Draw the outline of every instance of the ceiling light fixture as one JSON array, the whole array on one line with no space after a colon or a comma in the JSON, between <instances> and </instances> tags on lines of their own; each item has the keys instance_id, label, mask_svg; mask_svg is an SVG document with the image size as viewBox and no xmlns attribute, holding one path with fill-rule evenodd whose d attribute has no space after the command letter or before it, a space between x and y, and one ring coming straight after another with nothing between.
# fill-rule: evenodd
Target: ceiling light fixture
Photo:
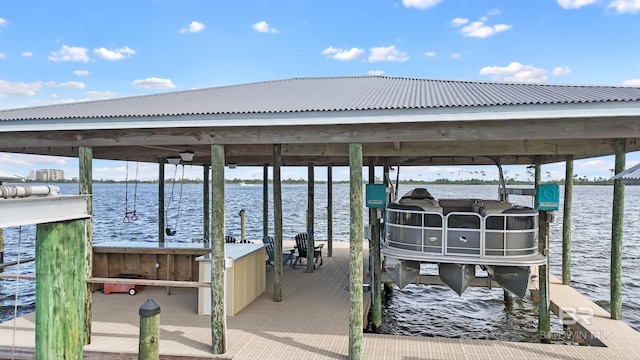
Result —
<instances>
[{"instance_id":1,"label":"ceiling light fixture","mask_svg":"<svg viewBox=\"0 0 640 360\"><path fill-rule=\"evenodd\" d=\"M166 159L169 164L178 165L180 163L181 157L174 156L172 157L167 157Z\"/></svg>"},{"instance_id":2,"label":"ceiling light fixture","mask_svg":"<svg viewBox=\"0 0 640 360\"><path fill-rule=\"evenodd\" d=\"M186 162L190 162L193 160L194 156L194 152L189 150L178 153L179 154L181 159Z\"/></svg>"}]
</instances>

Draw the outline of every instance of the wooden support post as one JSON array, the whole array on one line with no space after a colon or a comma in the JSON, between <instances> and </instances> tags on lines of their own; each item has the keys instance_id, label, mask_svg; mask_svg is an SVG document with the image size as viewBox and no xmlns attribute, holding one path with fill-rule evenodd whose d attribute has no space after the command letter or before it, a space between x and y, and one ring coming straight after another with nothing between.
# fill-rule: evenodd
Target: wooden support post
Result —
<instances>
[{"instance_id":1,"label":"wooden support post","mask_svg":"<svg viewBox=\"0 0 640 360\"><path fill-rule=\"evenodd\" d=\"M363 163L362 148L362 144L352 143L349 146L350 183L350 229L349 294L350 300L349 323L349 360L361 360L363 355L363 244L363 190L362 169Z\"/></svg>"},{"instance_id":2,"label":"wooden support post","mask_svg":"<svg viewBox=\"0 0 640 360\"><path fill-rule=\"evenodd\" d=\"M81 146L79 149L79 191L80 195L90 195L86 197L87 214L92 215L92 147ZM92 218L85 220L85 249L84 260L85 274L86 278L92 278L93 263L92 232L93 226ZM84 303L85 304L84 317L84 345L91 344L92 305L92 300L93 284L86 284Z\"/></svg>"},{"instance_id":3,"label":"wooden support post","mask_svg":"<svg viewBox=\"0 0 640 360\"><path fill-rule=\"evenodd\" d=\"M373 253L372 249L373 237L373 228L376 221L376 212L374 208L368 207L369 222L368 226L369 230L369 239L368 243L369 255L369 262L367 268L368 271L371 275L373 272ZM368 166L368 184L375 184L375 167L373 163L373 159L370 158Z\"/></svg>"},{"instance_id":4,"label":"wooden support post","mask_svg":"<svg viewBox=\"0 0 640 360\"><path fill-rule=\"evenodd\" d=\"M379 209L370 208L371 237L370 242L370 258L373 259L370 270L372 274L372 290L371 294L372 298L371 315L371 321L376 329L380 326L382 322L381 284L381 265L380 242L380 235L381 230L380 221L378 214ZM369 182L375 185L375 167L373 163L370 163L369 174Z\"/></svg>"},{"instance_id":5,"label":"wooden support post","mask_svg":"<svg viewBox=\"0 0 640 360\"><path fill-rule=\"evenodd\" d=\"M274 217L274 285L272 299L275 302L282 302L282 274L283 270L282 257L283 226L282 213L282 195L281 172L281 152L282 146L279 144L275 144L273 148L274 157L273 174L273 195Z\"/></svg>"},{"instance_id":6,"label":"wooden support post","mask_svg":"<svg viewBox=\"0 0 640 360\"><path fill-rule=\"evenodd\" d=\"M539 229L538 248L539 252L547 257L546 264L538 267L539 277L539 333L540 341L544 343L549 343L551 338L550 310L549 287L549 275L548 268L549 260L548 255L549 229L548 212L540 209L539 214Z\"/></svg>"},{"instance_id":7,"label":"wooden support post","mask_svg":"<svg viewBox=\"0 0 640 360\"><path fill-rule=\"evenodd\" d=\"M572 203L573 181L573 155L568 155L566 161L564 193L563 216L562 241L562 283L565 285L570 285L571 281L571 220L572 218L571 213Z\"/></svg>"},{"instance_id":8,"label":"wooden support post","mask_svg":"<svg viewBox=\"0 0 640 360\"><path fill-rule=\"evenodd\" d=\"M139 334L139 343L138 360L148 360L159 359L159 347L160 335L159 331L160 315L161 310L159 305L149 298L139 308L140 323Z\"/></svg>"},{"instance_id":9,"label":"wooden support post","mask_svg":"<svg viewBox=\"0 0 640 360\"><path fill-rule=\"evenodd\" d=\"M622 301L622 256L623 234L624 193L624 185L621 179L614 179L614 185L613 198L612 221L611 265L610 272L610 288L611 318L617 320L621 319ZM618 174L625 170L625 143L624 139L618 139L615 143L615 173Z\"/></svg>"},{"instance_id":10,"label":"wooden support post","mask_svg":"<svg viewBox=\"0 0 640 360\"><path fill-rule=\"evenodd\" d=\"M508 310L512 309L513 305L513 293L506 289L503 289L503 299L505 306Z\"/></svg>"},{"instance_id":11,"label":"wooden support post","mask_svg":"<svg viewBox=\"0 0 640 360\"><path fill-rule=\"evenodd\" d=\"M383 183L385 186L385 188L389 188L390 184L389 182L390 180L389 174L390 172L390 166L387 159L385 160L383 166ZM390 295L393 293L393 283L384 283L382 286L385 294ZM386 194L386 203L388 204L391 199L391 194ZM381 270L384 266L384 262L381 257ZM375 282L373 286L376 286ZM375 287L373 291L376 291Z\"/></svg>"},{"instance_id":12,"label":"wooden support post","mask_svg":"<svg viewBox=\"0 0 640 360\"><path fill-rule=\"evenodd\" d=\"M333 205L333 194L332 166L330 163L327 168L327 230L327 256L332 258L332 253L333 231L333 213L332 209Z\"/></svg>"},{"instance_id":13,"label":"wooden support post","mask_svg":"<svg viewBox=\"0 0 640 360\"><path fill-rule=\"evenodd\" d=\"M268 198L269 200L268 189L268 164L264 164L263 169L263 238L269 236L269 228L268 224L269 218L269 203Z\"/></svg>"},{"instance_id":14,"label":"wooden support post","mask_svg":"<svg viewBox=\"0 0 640 360\"><path fill-rule=\"evenodd\" d=\"M84 255L85 251L85 219L61 222L38 224L36 228L36 312L36 340L35 351L37 359L83 359L85 305L84 304L86 284Z\"/></svg>"},{"instance_id":15,"label":"wooden support post","mask_svg":"<svg viewBox=\"0 0 640 360\"><path fill-rule=\"evenodd\" d=\"M211 222L210 211L210 203L211 205L210 196L210 166L205 164L203 167L203 243L210 243L210 226Z\"/></svg>"},{"instance_id":16,"label":"wooden support post","mask_svg":"<svg viewBox=\"0 0 640 360\"><path fill-rule=\"evenodd\" d=\"M165 237L165 159L159 159L158 170L159 170L158 179L158 240L159 244L164 245Z\"/></svg>"},{"instance_id":17,"label":"wooden support post","mask_svg":"<svg viewBox=\"0 0 640 360\"><path fill-rule=\"evenodd\" d=\"M246 213L244 209L241 209L239 213L240 218L241 232L240 241L242 242L246 240Z\"/></svg>"},{"instance_id":18,"label":"wooden support post","mask_svg":"<svg viewBox=\"0 0 640 360\"><path fill-rule=\"evenodd\" d=\"M223 145L219 144L211 144L211 151L212 177L212 217L211 221L212 227L211 238L211 319L212 341L212 354L221 354L226 352L226 318L224 302L225 295L224 282L225 260L225 220L224 213L225 207L224 184L225 186L224 178L225 150Z\"/></svg>"},{"instance_id":19,"label":"wooden support post","mask_svg":"<svg viewBox=\"0 0 640 360\"><path fill-rule=\"evenodd\" d=\"M547 211L539 211L538 247L538 251L546 257L546 264L538 267L539 275L538 279L539 283L539 333L540 341L544 343L549 343L551 334L550 317L549 281L549 221L549 216ZM535 186L541 183L541 165L540 158L536 156L535 171Z\"/></svg>"},{"instance_id":20,"label":"wooden support post","mask_svg":"<svg viewBox=\"0 0 640 360\"><path fill-rule=\"evenodd\" d=\"M305 272L308 273L313 273L315 264L314 259L315 259L314 242L314 196L314 169L313 165L308 165L308 192L307 223L307 266Z\"/></svg>"}]
</instances>

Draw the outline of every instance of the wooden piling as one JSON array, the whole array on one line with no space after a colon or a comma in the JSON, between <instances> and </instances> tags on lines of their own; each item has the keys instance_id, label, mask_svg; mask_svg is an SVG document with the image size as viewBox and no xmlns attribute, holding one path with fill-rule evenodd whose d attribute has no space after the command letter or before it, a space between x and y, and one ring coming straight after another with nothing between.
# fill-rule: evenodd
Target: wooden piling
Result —
<instances>
[{"instance_id":1,"label":"wooden piling","mask_svg":"<svg viewBox=\"0 0 640 360\"><path fill-rule=\"evenodd\" d=\"M546 264L538 267L539 277L538 279L539 283L539 333L540 341L544 343L549 343L551 338L550 309L549 284L549 250L549 215L547 211L539 210L538 247L538 251L546 257ZM534 183L537 187L541 182L541 162L539 157L536 157L535 170L535 176Z\"/></svg>"},{"instance_id":2,"label":"wooden piling","mask_svg":"<svg viewBox=\"0 0 640 360\"><path fill-rule=\"evenodd\" d=\"M210 213L210 166L206 164L203 167L203 228L203 243L210 243L210 224L211 220Z\"/></svg>"},{"instance_id":3,"label":"wooden piling","mask_svg":"<svg viewBox=\"0 0 640 360\"><path fill-rule=\"evenodd\" d=\"M268 224L269 218L269 203L268 198L269 200L268 189L268 164L264 164L263 169L263 238L269 236L269 228Z\"/></svg>"},{"instance_id":4,"label":"wooden piling","mask_svg":"<svg viewBox=\"0 0 640 360\"><path fill-rule=\"evenodd\" d=\"M390 181L389 172L390 174L390 166L387 159L385 160L383 166L383 183L387 189L391 184L389 183ZM393 294L393 283L385 283L381 285L384 290L384 294L389 295ZM389 203L391 200L391 193L386 194L386 203ZM381 257L381 270L384 266L384 262ZM380 289L381 295L382 297L382 289ZM375 282L373 286L376 286ZM374 291L376 290L374 287Z\"/></svg>"},{"instance_id":5,"label":"wooden piling","mask_svg":"<svg viewBox=\"0 0 640 360\"><path fill-rule=\"evenodd\" d=\"M159 244L163 245L165 240L165 166L165 159L159 159L158 162L158 240Z\"/></svg>"},{"instance_id":6,"label":"wooden piling","mask_svg":"<svg viewBox=\"0 0 640 360\"><path fill-rule=\"evenodd\" d=\"M314 242L314 196L314 169L313 165L308 165L308 201L306 225L307 233L307 264L305 272L309 273L313 273L315 264L314 259L315 259Z\"/></svg>"},{"instance_id":7,"label":"wooden piling","mask_svg":"<svg viewBox=\"0 0 640 360\"><path fill-rule=\"evenodd\" d=\"M327 229L327 256L332 258L333 240L333 213L332 209L333 205L333 194L332 166L330 163L327 167Z\"/></svg>"},{"instance_id":8,"label":"wooden piling","mask_svg":"<svg viewBox=\"0 0 640 360\"><path fill-rule=\"evenodd\" d=\"M370 208L370 223L371 229L370 250L371 258L373 259L370 270L372 274L371 295L372 299L371 310L371 323L377 328L381 325L382 321L381 288L381 265L380 242L380 234L381 228L380 223L380 219L378 219L378 213L379 209L374 208ZM369 183L375 184L375 166L370 162L369 175Z\"/></svg>"},{"instance_id":9,"label":"wooden piling","mask_svg":"<svg viewBox=\"0 0 640 360\"><path fill-rule=\"evenodd\" d=\"M138 360L152 360L159 359L159 350L160 334L159 329L160 319L160 315L161 310L159 305L149 298L140 306L139 311L140 322L139 331L139 341Z\"/></svg>"},{"instance_id":10,"label":"wooden piling","mask_svg":"<svg viewBox=\"0 0 640 360\"><path fill-rule=\"evenodd\" d=\"M244 209L241 209L239 213L240 219L241 228L241 232L240 241L246 241L246 213Z\"/></svg>"},{"instance_id":11,"label":"wooden piling","mask_svg":"<svg viewBox=\"0 0 640 360\"><path fill-rule=\"evenodd\" d=\"M274 217L274 285L272 297L274 302L282 302L282 273L283 271L282 256L283 227L282 212L281 162L281 152L282 146L279 144L275 144L273 148L274 157L273 174L273 195Z\"/></svg>"},{"instance_id":12,"label":"wooden piling","mask_svg":"<svg viewBox=\"0 0 640 360\"><path fill-rule=\"evenodd\" d=\"M571 222L573 182L573 155L568 155L566 161L564 193L563 216L562 241L562 283L565 285L570 285L571 281Z\"/></svg>"},{"instance_id":13,"label":"wooden piling","mask_svg":"<svg viewBox=\"0 0 640 360\"><path fill-rule=\"evenodd\" d=\"M363 216L362 212L363 206L363 190L362 169L363 163L362 148L362 144L352 142L349 147L350 183L350 255L349 289L350 305L349 320L350 325L349 332L349 360L361 360L363 353L363 258Z\"/></svg>"},{"instance_id":14,"label":"wooden piling","mask_svg":"<svg viewBox=\"0 0 640 360\"><path fill-rule=\"evenodd\" d=\"M621 319L622 299L622 256L623 234L624 193L624 185L621 179L614 179L614 185L613 198L612 221L611 261L610 276L610 286L611 318L617 320ZM624 139L620 139L615 142L615 173L618 174L624 170L626 158L625 153L625 143Z\"/></svg>"},{"instance_id":15,"label":"wooden piling","mask_svg":"<svg viewBox=\"0 0 640 360\"><path fill-rule=\"evenodd\" d=\"M548 250L549 232L548 212L540 209L539 214L539 229L538 250L547 257L546 264L538 267L539 275L539 330L540 341L544 343L549 343L551 338L550 313L549 282L548 266L549 262L548 258L549 254Z\"/></svg>"},{"instance_id":16,"label":"wooden piling","mask_svg":"<svg viewBox=\"0 0 640 360\"><path fill-rule=\"evenodd\" d=\"M86 286L85 267L85 219L52 223L38 224L36 228L36 287L36 342L35 346L36 358L41 359L83 359L85 304L84 303Z\"/></svg>"},{"instance_id":17,"label":"wooden piling","mask_svg":"<svg viewBox=\"0 0 640 360\"><path fill-rule=\"evenodd\" d=\"M92 215L92 147L80 146L79 149L79 191L80 195L87 195L86 200L87 214ZM92 278L93 262L93 238L92 236L93 222L91 217L85 221L85 249L84 258L85 274L86 278ZM86 284L84 303L85 304L84 317L84 344L87 345L91 343L92 305L93 284Z\"/></svg>"},{"instance_id":18,"label":"wooden piling","mask_svg":"<svg viewBox=\"0 0 640 360\"><path fill-rule=\"evenodd\" d=\"M212 177L212 206L211 259L211 319L212 341L212 354L221 354L226 352L226 317L224 303L225 290L224 285L225 257L225 245L224 188L225 183L224 178L225 150L223 145L219 144L211 144L211 151Z\"/></svg>"}]
</instances>

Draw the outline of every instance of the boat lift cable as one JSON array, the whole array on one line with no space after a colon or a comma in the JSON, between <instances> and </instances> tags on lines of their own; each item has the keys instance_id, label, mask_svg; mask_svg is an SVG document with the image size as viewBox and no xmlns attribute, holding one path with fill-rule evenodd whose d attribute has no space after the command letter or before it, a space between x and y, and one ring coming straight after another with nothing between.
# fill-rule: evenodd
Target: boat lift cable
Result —
<instances>
[{"instance_id":1,"label":"boat lift cable","mask_svg":"<svg viewBox=\"0 0 640 360\"><path fill-rule=\"evenodd\" d=\"M395 199L399 198L398 197L399 181L400 164L397 165L396 178L396 182L395 195Z\"/></svg>"},{"instance_id":2,"label":"boat lift cable","mask_svg":"<svg viewBox=\"0 0 640 360\"><path fill-rule=\"evenodd\" d=\"M15 347L17 319L18 305L19 282L21 258L21 247L22 229L21 225L18 230L18 245L17 254L16 273L15 284L14 307L13 327L12 344L12 350L11 359L14 359L15 353Z\"/></svg>"}]
</instances>

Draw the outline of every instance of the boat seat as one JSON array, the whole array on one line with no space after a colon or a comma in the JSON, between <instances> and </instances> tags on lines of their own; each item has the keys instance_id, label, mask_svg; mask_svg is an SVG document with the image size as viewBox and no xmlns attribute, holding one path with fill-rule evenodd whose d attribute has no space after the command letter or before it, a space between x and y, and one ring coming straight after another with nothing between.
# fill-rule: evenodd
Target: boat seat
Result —
<instances>
[{"instance_id":1,"label":"boat seat","mask_svg":"<svg viewBox=\"0 0 640 360\"><path fill-rule=\"evenodd\" d=\"M425 211L442 213L442 209L438 203L428 191L424 188L416 188L411 191L407 193L400 199L399 204L402 205L412 206L416 206L420 208Z\"/></svg>"},{"instance_id":2,"label":"boat seat","mask_svg":"<svg viewBox=\"0 0 640 360\"><path fill-rule=\"evenodd\" d=\"M442 208L445 215L451 212L456 212L460 211L465 212L469 212L473 211L473 206L476 200L477 199L440 199L438 202L439 206Z\"/></svg>"},{"instance_id":3,"label":"boat seat","mask_svg":"<svg viewBox=\"0 0 640 360\"><path fill-rule=\"evenodd\" d=\"M478 200L474 203L473 208L474 212L484 216L495 214L500 214L504 211L513 207L512 203L496 200Z\"/></svg>"}]
</instances>

